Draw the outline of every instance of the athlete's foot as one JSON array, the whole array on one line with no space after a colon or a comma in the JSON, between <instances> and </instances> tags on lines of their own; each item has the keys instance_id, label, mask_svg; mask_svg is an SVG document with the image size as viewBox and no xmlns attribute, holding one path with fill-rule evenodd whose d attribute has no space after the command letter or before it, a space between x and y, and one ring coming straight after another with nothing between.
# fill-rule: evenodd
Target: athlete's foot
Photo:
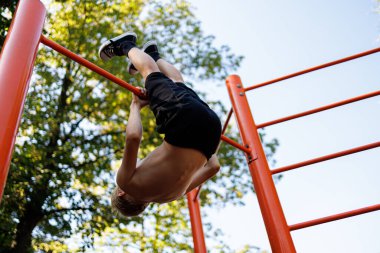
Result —
<instances>
[{"instance_id":1,"label":"athlete's foot","mask_svg":"<svg viewBox=\"0 0 380 253\"><path fill-rule=\"evenodd\" d=\"M158 46L156 42L157 41L148 41L143 45L142 50L143 51L149 55L156 61L161 58L158 50ZM138 71L131 62L130 64L129 62L128 68L127 68L129 73L132 75L134 75L138 73Z\"/></svg>"},{"instance_id":2,"label":"athlete's foot","mask_svg":"<svg viewBox=\"0 0 380 253\"><path fill-rule=\"evenodd\" d=\"M156 42L157 41L147 41L143 46L142 50L149 55L156 61L161 58L158 50L158 46Z\"/></svg>"},{"instance_id":3,"label":"athlete's foot","mask_svg":"<svg viewBox=\"0 0 380 253\"><path fill-rule=\"evenodd\" d=\"M128 51L132 48L136 46L136 42L137 36L134 32L127 32L123 34L109 40L102 44L100 48L98 53L100 58L105 61L109 61L112 57L117 56L127 56Z\"/></svg>"}]
</instances>

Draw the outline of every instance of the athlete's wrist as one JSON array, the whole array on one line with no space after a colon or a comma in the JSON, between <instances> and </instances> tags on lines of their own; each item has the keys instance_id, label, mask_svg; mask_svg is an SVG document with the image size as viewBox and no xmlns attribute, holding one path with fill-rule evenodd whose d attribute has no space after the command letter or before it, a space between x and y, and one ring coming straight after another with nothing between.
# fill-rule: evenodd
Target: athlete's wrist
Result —
<instances>
[{"instance_id":1,"label":"athlete's wrist","mask_svg":"<svg viewBox=\"0 0 380 253\"><path fill-rule=\"evenodd\" d=\"M141 110L142 108L141 104L138 102L132 101L131 105L130 106L131 109L136 109Z\"/></svg>"}]
</instances>

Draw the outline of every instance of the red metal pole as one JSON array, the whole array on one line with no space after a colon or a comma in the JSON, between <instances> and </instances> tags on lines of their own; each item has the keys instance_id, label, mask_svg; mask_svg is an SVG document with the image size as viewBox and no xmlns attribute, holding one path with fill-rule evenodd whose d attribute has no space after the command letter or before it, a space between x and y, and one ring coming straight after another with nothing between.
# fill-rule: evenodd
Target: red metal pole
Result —
<instances>
[{"instance_id":1,"label":"red metal pole","mask_svg":"<svg viewBox=\"0 0 380 253\"><path fill-rule=\"evenodd\" d=\"M284 76L268 81L258 84L245 88L245 91L247 91L265 86L271 84L285 80L291 78L311 72L318 70L345 62L349 61L362 57L379 52L380 52L380 47L350 56L337 60L320 65L300 71Z\"/></svg>"},{"instance_id":2,"label":"red metal pole","mask_svg":"<svg viewBox=\"0 0 380 253\"><path fill-rule=\"evenodd\" d=\"M207 251L204 236L200 211L200 206L198 198L195 198L196 193L197 189L195 189L190 192L187 195L188 206L190 214L192 232L194 245L194 252L197 253L207 253Z\"/></svg>"},{"instance_id":3,"label":"red metal pole","mask_svg":"<svg viewBox=\"0 0 380 253\"><path fill-rule=\"evenodd\" d=\"M376 204L378 205L374 205L358 209L353 210L346 212L333 215L313 220L300 223L289 226L291 231L300 229L312 226L321 224L346 218L371 212L378 211L380 210L380 204Z\"/></svg>"},{"instance_id":4,"label":"red metal pole","mask_svg":"<svg viewBox=\"0 0 380 253\"><path fill-rule=\"evenodd\" d=\"M255 122L254 122L240 77L236 75L230 75L226 81L227 87L239 128L242 139L244 144L249 146L251 151L246 155L254 186L260 206L271 246L273 253L292 253L296 252L294 244L278 197L269 167L259 136Z\"/></svg>"},{"instance_id":5,"label":"red metal pole","mask_svg":"<svg viewBox=\"0 0 380 253\"><path fill-rule=\"evenodd\" d=\"M362 100L372 97L380 95L380 91L376 91L369 93L365 94L355 97L341 101L327 105L317 108L303 112L292 115L275 120L260 124L257 125L258 128L261 128L269 126L287 121L301 117L302 117L316 113L326 110L330 109L344 105Z\"/></svg>"},{"instance_id":6,"label":"red metal pole","mask_svg":"<svg viewBox=\"0 0 380 253\"><path fill-rule=\"evenodd\" d=\"M250 151L250 149L243 146L229 138L224 135L222 135L221 138L221 140L241 150L247 153L251 152Z\"/></svg>"},{"instance_id":7,"label":"red metal pole","mask_svg":"<svg viewBox=\"0 0 380 253\"><path fill-rule=\"evenodd\" d=\"M278 168L271 171L273 175L274 174L281 173L290 170L305 166L306 166L324 161L337 158L343 156L349 155L355 153L364 151L369 149L376 148L380 146L380 141L361 146L331 154L316 158L305 161L290 165Z\"/></svg>"},{"instance_id":8,"label":"red metal pole","mask_svg":"<svg viewBox=\"0 0 380 253\"><path fill-rule=\"evenodd\" d=\"M44 5L38 0L21 0L19 3L4 45L0 58L0 145L1 149L0 154L0 200L1 200L6 181L17 132L23 109L25 99L27 92L42 31L46 13Z\"/></svg>"},{"instance_id":9,"label":"red metal pole","mask_svg":"<svg viewBox=\"0 0 380 253\"><path fill-rule=\"evenodd\" d=\"M225 122L222 129L222 135L224 135L226 131L230 120L233 113L233 109L231 108L228 114Z\"/></svg>"}]
</instances>

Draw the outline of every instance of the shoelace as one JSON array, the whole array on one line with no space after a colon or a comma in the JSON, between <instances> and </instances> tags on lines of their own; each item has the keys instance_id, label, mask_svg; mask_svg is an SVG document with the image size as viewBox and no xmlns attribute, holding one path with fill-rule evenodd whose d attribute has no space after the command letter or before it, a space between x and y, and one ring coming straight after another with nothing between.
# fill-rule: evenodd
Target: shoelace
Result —
<instances>
[{"instance_id":1,"label":"shoelace","mask_svg":"<svg viewBox=\"0 0 380 253\"><path fill-rule=\"evenodd\" d=\"M110 46L104 50L104 53L110 57L114 56L115 54L114 47L112 46Z\"/></svg>"}]
</instances>

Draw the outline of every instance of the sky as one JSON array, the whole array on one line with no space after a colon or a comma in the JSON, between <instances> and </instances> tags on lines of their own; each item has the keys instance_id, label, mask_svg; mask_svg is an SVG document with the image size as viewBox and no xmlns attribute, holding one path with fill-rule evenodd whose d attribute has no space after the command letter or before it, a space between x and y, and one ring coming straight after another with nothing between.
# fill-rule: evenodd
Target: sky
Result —
<instances>
[{"instance_id":1,"label":"sky","mask_svg":"<svg viewBox=\"0 0 380 253\"><path fill-rule=\"evenodd\" d=\"M377 2L372 0L307 0L278 1L240 0L191 0L197 17L201 20L205 33L215 35L217 45L228 44L234 53L245 57L241 67L234 73L240 76L245 87L311 67L375 48L380 46L380 14L376 12ZM283 178L276 186L287 221L289 225L380 203L380 148L370 150L312 165L283 173ZM280 145L275 156L277 162L274 168L287 165L363 145L380 140L380 96L266 128L268 138L278 138ZM247 94L255 122L258 124L360 95L379 90L380 84L380 52L360 59L251 91ZM380 211L358 216L291 232L297 252L317 253L324 252L350 252L380 253ZM226 209L216 210L204 208L205 219L225 232L224 241L236 250L248 243L270 252L270 246L255 195L250 194L244 198L246 207L236 207L229 205ZM230 109L230 103L224 82L207 82L198 85L197 89L205 91L210 99L220 99ZM212 240L207 239L205 244L212 246Z\"/></svg>"}]
</instances>

